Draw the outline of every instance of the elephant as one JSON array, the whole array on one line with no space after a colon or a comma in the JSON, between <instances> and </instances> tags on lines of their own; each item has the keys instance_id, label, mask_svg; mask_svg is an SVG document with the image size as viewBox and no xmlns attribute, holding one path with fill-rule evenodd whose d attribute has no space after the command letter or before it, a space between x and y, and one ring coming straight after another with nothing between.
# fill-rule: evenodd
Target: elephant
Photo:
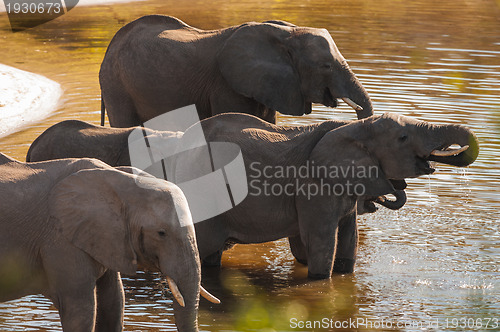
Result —
<instances>
[{"instance_id":1,"label":"elephant","mask_svg":"<svg viewBox=\"0 0 500 332\"><path fill-rule=\"evenodd\" d=\"M248 194L242 202L221 215L195 224L199 253L202 261L220 265L221 253L235 243L259 243L289 237L292 251L299 262L307 264L309 277L315 279L330 278L332 272L352 273L355 265L358 239L357 220L357 203L359 196L378 197L404 188L406 179L434 173L429 161L438 162L461 167L469 165L478 157L479 145L476 136L470 129L461 125L437 125L390 113L350 122L332 129L329 121L314 125L298 127L281 127L270 124L254 116L236 113L225 113L201 121L207 142L227 142L237 144L241 150L248 180ZM202 147L176 156L174 184L191 180L192 174L203 177L205 170L200 170L199 161L204 152ZM184 134L183 140L192 141L191 136L198 133L189 129ZM457 143L461 148L454 148ZM273 193L273 188L280 189Z\"/></svg>"},{"instance_id":2,"label":"elephant","mask_svg":"<svg viewBox=\"0 0 500 332\"><path fill-rule=\"evenodd\" d=\"M298 116L311 113L313 103L320 103L331 108L338 105L337 99L342 99L356 110L358 118L364 118L373 114L373 106L368 94L347 63L327 30L307 27L302 27L283 21L250 22L218 30L203 30L190 26L175 17L159 15L149 15L128 23L117 32L110 42L100 68L99 77L101 92L101 125L104 125L106 109L111 127L130 127L139 125L161 114L195 103L201 120L228 111L245 113L257 116L275 124L277 111L283 114Z\"/></svg>"},{"instance_id":3,"label":"elephant","mask_svg":"<svg viewBox=\"0 0 500 332\"><path fill-rule=\"evenodd\" d=\"M26 157L26 162L33 162L67 158L96 158L114 167L123 166L132 166L128 146L128 137L135 130L143 130L147 139L152 140L162 140L163 145L171 145L173 150L183 136L183 132L161 131L139 127L117 128L97 126L80 120L65 120L50 127L45 131L31 144ZM404 190L397 190L392 193L395 197L395 201L383 196L377 197L363 197L363 202L358 205L358 214L372 213L378 209L373 203L375 202L387 208L394 210L400 209L406 202L406 195ZM328 131L348 123L348 121L331 121L322 122L320 131ZM314 130L319 125L314 124L294 128L298 131L305 131ZM279 131L283 129L278 126L272 126ZM285 132L290 133L290 127Z\"/></svg>"},{"instance_id":4,"label":"elephant","mask_svg":"<svg viewBox=\"0 0 500 332\"><path fill-rule=\"evenodd\" d=\"M190 211L182 191L172 183L149 176L138 176L115 169L96 159L62 159L46 162L22 163L0 153L0 285L0 301L7 301L31 294L42 294L50 299L59 312L63 331L122 331L125 299L120 274L135 275L137 268L163 272L175 299L173 306L178 331L197 331L197 313L200 293L215 302L219 301L201 287L200 263Z\"/></svg>"},{"instance_id":5,"label":"elephant","mask_svg":"<svg viewBox=\"0 0 500 332\"><path fill-rule=\"evenodd\" d=\"M165 144L174 145L182 136L183 132L163 131L158 131L147 128L138 127L122 128L113 128L97 126L80 120L65 120L50 127L34 140L27 153L26 160L28 162L44 161L56 159L69 158L93 158L98 159L113 167L122 166L131 166L130 156L128 146L128 139L130 134L135 130L139 129L144 131L144 135L148 140L161 139Z\"/></svg>"},{"instance_id":6,"label":"elephant","mask_svg":"<svg viewBox=\"0 0 500 332\"><path fill-rule=\"evenodd\" d=\"M78 158L87 157L96 158L112 166L130 166L131 164L128 146L128 137L132 131L139 129L145 131L145 136L149 139L160 139L170 145L178 145L183 133L167 131L157 131L146 128L135 127L127 128L113 128L97 126L89 123L77 120L66 120L54 125L41 134L31 145L27 153L26 162L33 162L64 158ZM405 185L400 184L393 193L396 200L392 200L385 196L373 197L361 197L357 206L357 214L372 213L378 210L374 203L377 203L387 208L394 210L400 209L406 202ZM320 125L316 124L291 128L291 127L268 126L267 130L291 134L293 128L295 134L306 131L319 130L325 133L348 123L348 121L325 121ZM289 239L292 252L300 263L306 263L297 252L301 250L296 239ZM220 257L216 256L213 262L209 257L202 262L206 266L220 265Z\"/></svg>"}]
</instances>

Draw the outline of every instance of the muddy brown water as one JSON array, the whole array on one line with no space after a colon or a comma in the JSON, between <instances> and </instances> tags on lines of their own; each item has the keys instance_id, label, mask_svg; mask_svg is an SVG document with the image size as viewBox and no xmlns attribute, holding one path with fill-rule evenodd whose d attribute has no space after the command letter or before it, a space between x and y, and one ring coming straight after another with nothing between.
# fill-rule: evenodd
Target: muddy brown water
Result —
<instances>
[{"instance_id":1,"label":"muddy brown water","mask_svg":"<svg viewBox=\"0 0 500 332\"><path fill-rule=\"evenodd\" d=\"M5 13L0 14L0 63L44 75L60 83L65 91L61 103L50 118L0 140L0 151L23 160L31 141L50 125L66 119L80 119L97 124L99 120L100 96L98 85L98 70L107 45L114 34L122 25L143 15L157 13L173 15L192 25L207 29L223 27L253 20L283 19L299 25L327 28L353 69L372 96L376 113L390 111L438 123L460 123L471 127L480 139L481 151L476 163L465 169L437 165L438 171L433 175L409 181L408 204L399 211L381 211L360 218L360 257L354 274L334 275L331 280L310 282L306 268L294 262L285 240L257 245L240 245L224 254L222 270L209 270L204 273L204 286L222 299L223 304L216 306L201 300L200 329L206 331L248 330L283 331L300 330L301 323L318 319L328 327L343 327L347 330L500 330L500 236L497 212L500 206L500 63L500 2L452 0L380 1L361 0L349 1L302 0L282 1L166 1L154 0L88 7L77 7L61 18L25 32L11 33ZM125 330L130 331L175 331L170 295L158 275L139 273L137 278L126 279L126 302ZM0 304L0 331L59 331L59 316L48 300L40 296L31 296ZM306 124L332 118L354 119L354 112L343 105L335 110L316 105L312 114L306 117L279 117L279 123Z\"/></svg>"}]
</instances>

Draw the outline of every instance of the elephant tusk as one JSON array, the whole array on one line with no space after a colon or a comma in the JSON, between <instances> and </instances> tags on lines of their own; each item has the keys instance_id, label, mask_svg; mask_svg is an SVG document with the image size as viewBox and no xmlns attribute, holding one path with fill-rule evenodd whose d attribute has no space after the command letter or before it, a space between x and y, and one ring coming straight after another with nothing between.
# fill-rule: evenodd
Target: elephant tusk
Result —
<instances>
[{"instance_id":1,"label":"elephant tusk","mask_svg":"<svg viewBox=\"0 0 500 332\"><path fill-rule=\"evenodd\" d=\"M355 110L358 111L362 111L363 109L363 108L352 101L351 99L347 98L341 98L342 100Z\"/></svg>"},{"instance_id":2,"label":"elephant tusk","mask_svg":"<svg viewBox=\"0 0 500 332\"><path fill-rule=\"evenodd\" d=\"M470 145L466 145L458 149L439 150L433 150L430 154L434 156L451 156L456 155L468 149Z\"/></svg>"},{"instance_id":3,"label":"elephant tusk","mask_svg":"<svg viewBox=\"0 0 500 332\"><path fill-rule=\"evenodd\" d=\"M220 304L221 302L219 299L211 294L200 285L200 295L209 301L216 304Z\"/></svg>"},{"instance_id":4,"label":"elephant tusk","mask_svg":"<svg viewBox=\"0 0 500 332\"><path fill-rule=\"evenodd\" d=\"M180 306L185 307L185 303L183 297L176 284L171 278L167 276L166 278L169 285L169 287L174 297L179 304Z\"/></svg>"}]
</instances>

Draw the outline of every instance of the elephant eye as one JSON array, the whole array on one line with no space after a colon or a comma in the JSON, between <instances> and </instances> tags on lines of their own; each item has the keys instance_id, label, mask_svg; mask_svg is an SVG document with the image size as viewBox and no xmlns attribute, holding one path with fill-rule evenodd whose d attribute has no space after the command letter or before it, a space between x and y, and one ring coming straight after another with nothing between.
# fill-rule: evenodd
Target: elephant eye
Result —
<instances>
[{"instance_id":1,"label":"elephant eye","mask_svg":"<svg viewBox=\"0 0 500 332\"><path fill-rule=\"evenodd\" d=\"M164 230L160 230L159 232L158 230L158 235L162 237L166 236L166 232Z\"/></svg>"},{"instance_id":2,"label":"elephant eye","mask_svg":"<svg viewBox=\"0 0 500 332\"><path fill-rule=\"evenodd\" d=\"M400 142L404 142L407 141L408 137L406 134L402 134L398 139Z\"/></svg>"},{"instance_id":3,"label":"elephant eye","mask_svg":"<svg viewBox=\"0 0 500 332\"><path fill-rule=\"evenodd\" d=\"M328 70L332 69L332 64L330 63L324 63L321 67L324 69Z\"/></svg>"}]
</instances>

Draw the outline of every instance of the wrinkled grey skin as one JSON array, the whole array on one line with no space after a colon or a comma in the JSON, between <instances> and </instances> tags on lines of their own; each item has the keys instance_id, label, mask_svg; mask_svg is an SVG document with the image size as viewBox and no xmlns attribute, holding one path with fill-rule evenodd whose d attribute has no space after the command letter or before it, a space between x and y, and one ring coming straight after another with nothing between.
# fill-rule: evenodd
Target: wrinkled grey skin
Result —
<instances>
[{"instance_id":1,"label":"wrinkled grey skin","mask_svg":"<svg viewBox=\"0 0 500 332\"><path fill-rule=\"evenodd\" d=\"M184 297L185 307L181 307L174 301L174 312L177 326L180 331L197 331L197 315L200 287L200 265L193 226L181 227L179 222L190 220L190 213L184 196L178 187L168 182L150 177L137 177L114 169L96 159L66 159L36 163L20 163L0 153L0 296L0 301L7 301L31 294L42 294L50 298L60 314L63 330L69 332L82 331L123 331L124 294L120 274L134 275L138 267L161 272L175 281Z\"/></svg>"},{"instance_id":2,"label":"wrinkled grey skin","mask_svg":"<svg viewBox=\"0 0 500 332\"><path fill-rule=\"evenodd\" d=\"M96 126L89 123L77 120L65 120L50 127L46 130L31 144L26 157L26 162L31 162L51 160L65 158L96 158L114 167L119 166L131 166L128 144L128 139L131 132L138 129L144 131L145 137L149 140L156 140L160 139L166 144L176 144L177 140L182 137L182 132L161 131L157 131L146 128L137 127L125 128L113 128Z\"/></svg>"},{"instance_id":3,"label":"wrinkled grey skin","mask_svg":"<svg viewBox=\"0 0 500 332\"><path fill-rule=\"evenodd\" d=\"M393 183L399 184L405 179L433 173L428 160L444 161L448 164L462 166L472 163L478 155L478 142L473 132L461 125L436 125L389 113L352 122L332 130L324 130L330 121L316 125L300 127L278 127L246 114L226 113L202 121L207 142L234 142L241 148L249 182L250 193L240 204L223 214L212 219L195 224L200 258L211 264L219 264L222 251L232 243L258 243L289 237L295 257L307 265L310 278L329 278L332 272L348 273L353 271L356 257L358 238L356 219L357 196L325 194L313 196L310 200L300 191L295 196L252 195L251 181L267 179L271 184L278 183L283 186L296 180L287 178L264 178L263 171L265 166L292 165L298 167L307 164L342 167L353 165L376 168L378 176L364 177L301 177L300 181L305 185L316 183L321 180L326 183L347 185L347 181L364 186L366 196L378 197L395 191ZM193 156L180 155L176 165L178 178L174 181L184 181L183 177L196 172L189 169L195 167ZM444 149L453 144L470 145L469 149L453 157L430 157L431 151ZM184 133L185 140L189 141L190 129ZM257 160L260 164L251 166Z\"/></svg>"},{"instance_id":4,"label":"wrinkled grey skin","mask_svg":"<svg viewBox=\"0 0 500 332\"><path fill-rule=\"evenodd\" d=\"M144 130L148 140L162 139L164 145L176 145L182 137L182 132L158 131L140 127L122 128L116 128L102 127L78 120L66 120L52 126L40 135L31 145L27 153L26 162L32 162L68 158L95 158L101 160L114 167L119 166L130 166L131 164L128 146L128 137L132 131L137 129ZM372 213L377 210L373 202L394 210L401 208L406 202L406 196L403 190L398 190L392 194L396 197L395 201L377 197L362 197L363 202L358 205L358 214ZM288 135L295 135L300 132L314 129L319 126L316 124L309 126L286 127L288 128L274 126L271 130L277 130ZM325 121L319 130L325 132L349 123L348 121Z\"/></svg>"},{"instance_id":5,"label":"wrinkled grey skin","mask_svg":"<svg viewBox=\"0 0 500 332\"><path fill-rule=\"evenodd\" d=\"M140 127L124 128L112 128L96 126L89 123L77 120L67 120L54 125L41 134L31 145L27 154L26 161L31 162L67 158L78 158L89 157L99 159L112 166L129 166L131 162L128 147L128 137L131 132ZM358 198L357 211L358 215L377 212L374 202L394 210L401 208L406 202L406 196L403 190L397 190L392 194L397 198L393 201L380 197L362 197ZM286 127L270 126L266 127L267 130L283 134L292 137L300 133L314 130L318 130L324 133L349 123L348 121L326 121L320 125L316 124L308 126ZM161 138L163 140L169 140L168 145L176 145L182 136L181 132L155 131L145 128L147 139ZM295 239L290 239L290 245L293 253L301 263L305 263L301 255L296 253L302 249L296 248L300 243ZM216 256L213 262L208 258L204 261L206 265L220 265L220 257Z\"/></svg>"},{"instance_id":6,"label":"wrinkled grey skin","mask_svg":"<svg viewBox=\"0 0 500 332\"><path fill-rule=\"evenodd\" d=\"M310 113L312 102L337 107L337 98L347 97L364 109L356 112L360 119L373 114L371 101L366 91L351 70L327 30L296 26L290 23L281 21L253 22L218 30L202 30L192 27L173 17L158 15L148 15L140 18L122 27L113 38L106 52L99 74L102 96L102 125L104 121L104 108L107 109L110 125L114 127L129 127L138 125L161 114L187 105L196 104L200 119L224 112L239 112L255 115L275 124L276 112L295 116Z\"/></svg>"}]
</instances>

